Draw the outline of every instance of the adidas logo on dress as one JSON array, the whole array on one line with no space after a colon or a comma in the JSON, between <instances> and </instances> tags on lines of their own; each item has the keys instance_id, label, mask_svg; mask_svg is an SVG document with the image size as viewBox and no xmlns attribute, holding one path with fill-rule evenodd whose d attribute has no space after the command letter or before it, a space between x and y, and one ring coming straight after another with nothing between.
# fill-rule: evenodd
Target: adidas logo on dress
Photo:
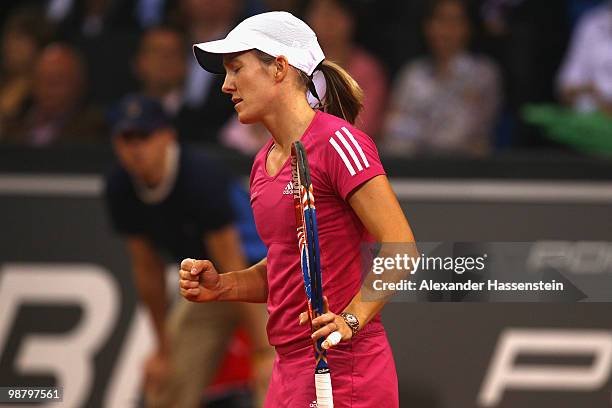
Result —
<instances>
[{"instance_id":1,"label":"adidas logo on dress","mask_svg":"<svg viewBox=\"0 0 612 408\"><path fill-rule=\"evenodd\" d=\"M285 188L283 192L283 195L292 195L293 193L293 186L291 181L290 181Z\"/></svg>"}]
</instances>

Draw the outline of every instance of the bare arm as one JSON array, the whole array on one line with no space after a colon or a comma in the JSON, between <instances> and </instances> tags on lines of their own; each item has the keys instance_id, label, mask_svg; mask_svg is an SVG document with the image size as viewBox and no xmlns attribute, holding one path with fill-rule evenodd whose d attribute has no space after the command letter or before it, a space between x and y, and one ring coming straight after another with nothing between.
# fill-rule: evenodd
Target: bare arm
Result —
<instances>
[{"instance_id":1,"label":"bare arm","mask_svg":"<svg viewBox=\"0 0 612 408\"><path fill-rule=\"evenodd\" d=\"M268 295L267 272L267 258L265 258L256 264L245 270L233 272L229 278L231 278L233 292L231 296L232 300L261 303L266 303Z\"/></svg>"},{"instance_id":2,"label":"bare arm","mask_svg":"<svg viewBox=\"0 0 612 408\"><path fill-rule=\"evenodd\" d=\"M408 248L414 249L414 238L410 227L391 187L386 176L378 176L371 179L356 189L347 200L365 227L375 238L377 242L386 243L406 243ZM365 326L383 307L388 299L363 301L364 287L362 287L349 304L344 311L353 314L358 318L361 328ZM340 316L328 312L313 320L313 326L323 326L313 334L313 338L327 336L334 331L339 331L344 341L352 337L352 332ZM301 323L305 323L304 316L300 316Z\"/></svg>"},{"instance_id":3,"label":"bare arm","mask_svg":"<svg viewBox=\"0 0 612 408\"><path fill-rule=\"evenodd\" d=\"M239 301L259 303L267 302L268 289L267 282L267 259L265 258L256 264L246 269L219 274L210 260L196 260L188 258L182 261L179 273L180 294L188 300L196 302L223 301Z\"/></svg>"},{"instance_id":4,"label":"bare arm","mask_svg":"<svg viewBox=\"0 0 612 408\"><path fill-rule=\"evenodd\" d=\"M135 284L140 297L148 309L153 323L155 333L158 343L158 350L162 352L167 351L168 347L167 340L165 334L165 324L167 305L165 280L164 271L164 263L157 254L151 244L147 239L139 237L129 237L127 240L127 247L131 257L132 267Z\"/></svg>"},{"instance_id":5,"label":"bare arm","mask_svg":"<svg viewBox=\"0 0 612 408\"><path fill-rule=\"evenodd\" d=\"M375 238L378 243L410 243L409 248L414 249L414 237L412 231L386 176L378 176L365 183L355 191L348 201L365 227ZM344 311L357 315L362 327L374 317L383 307L386 301L362 301L363 289L361 289Z\"/></svg>"}]
</instances>

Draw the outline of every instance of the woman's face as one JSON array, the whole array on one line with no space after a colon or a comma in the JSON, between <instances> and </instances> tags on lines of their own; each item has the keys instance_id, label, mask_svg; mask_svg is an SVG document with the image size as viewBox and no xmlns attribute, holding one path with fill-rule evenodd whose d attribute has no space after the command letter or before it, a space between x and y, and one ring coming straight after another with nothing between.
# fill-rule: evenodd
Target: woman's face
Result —
<instances>
[{"instance_id":1,"label":"woman's face","mask_svg":"<svg viewBox=\"0 0 612 408\"><path fill-rule=\"evenodd\" d=\"M464 8L459 1L448 0L440 3L436 8L432 16L425 24L425 32L430 50L435 57L442 58L449 58L464 50L467 45L470 31L469 22Z\"/></svg>"},{"instance_id":2,"label":"woman's face","mask_svg":"<svg viewBox=\"0 0 612 408\"><path fill-rule=\"evenodd\" d=\"M274 105L278 90L274 77L276 70L275 64L265 64L258 59L254 51L249 51L244 53L224 55L224 64L226 72L225 80L222 87L222 92L230 94L241 123L253 123L261 121Z\"/></svg>"}]
</instances>

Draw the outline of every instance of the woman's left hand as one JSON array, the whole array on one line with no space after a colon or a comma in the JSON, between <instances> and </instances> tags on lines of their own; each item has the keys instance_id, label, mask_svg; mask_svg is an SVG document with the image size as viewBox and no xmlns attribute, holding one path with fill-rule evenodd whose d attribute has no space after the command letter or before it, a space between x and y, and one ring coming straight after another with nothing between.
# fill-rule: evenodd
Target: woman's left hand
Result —
<instances>
[{"instance_id":1,"label":"woman's left hand","mask_svg":"<svg viewBox=\"0 0 612 408\"><path fill-rule=\"evenodd\" d=\"M352 331L345 321L343 317L330 311L327 297L323 296L323 300L325 313L312 320L312 326L315 331L311 335L312 339L315 341L322 337L326 338L322 345L323 349L328 349L336 345L341 341L351 340L352 336ZM299 317L299 324L302 325L308 323L309 319L308 312L302 312ZM331 335L335 332L338 332L338 334Z\"/></svg>"}]
</instances>

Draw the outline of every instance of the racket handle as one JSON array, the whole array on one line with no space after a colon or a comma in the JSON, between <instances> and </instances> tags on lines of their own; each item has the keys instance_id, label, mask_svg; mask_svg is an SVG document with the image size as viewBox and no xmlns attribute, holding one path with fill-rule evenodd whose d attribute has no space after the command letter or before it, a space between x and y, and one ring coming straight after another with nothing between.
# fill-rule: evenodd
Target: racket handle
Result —
<instances>
[{"instance_id":1,"label":"racket handle","mask_svg":"<svg viewBox=\"0 0 612 408\"><path fill-rule=\"evenodd\" d=\"M317 408L333 408L333 400L331 379L330 372L322 374L315 374L315 383L317 402Z\"/></svg>"}]
</instances>

